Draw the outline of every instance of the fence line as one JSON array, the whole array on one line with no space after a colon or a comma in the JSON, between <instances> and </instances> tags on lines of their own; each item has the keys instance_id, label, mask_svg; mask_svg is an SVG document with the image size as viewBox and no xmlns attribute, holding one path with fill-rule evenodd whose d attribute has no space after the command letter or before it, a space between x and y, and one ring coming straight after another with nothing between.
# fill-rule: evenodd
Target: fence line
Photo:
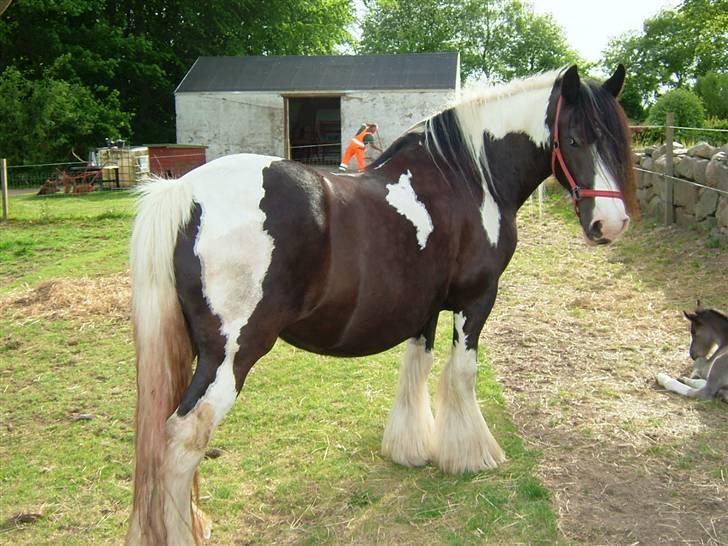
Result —
<instances>
[{"instance_id":1,"label":"fence line","mask_svg":"<svg viewBox=\"0 0 728 546\"><path fill-rule=\"evenodd\" d=\"M650 174L654 174L662 178L668 178L672 180L695 186L700 188L715 191L716 193L723 194L728 196L728 191L723 190L716 188L704 185L697 182L673 176L669 176L664 173L661 173L656 171L652 171L638 167L634 167L634 170Z\"/></svg>"},{"instance_id":2,"label":"fence line","mask_svg":"<svg viewBox=\"0 0 728 546\"><path fill-rule=\"evenodd\" d=\"M301 149L308 148L331 147L335 146L340 147L341 145L340 141L339 143L324 143L320 144L300 145L290 146L290 149Z\"/></svg>"},{"instance_id":3,"label":"fence line","mask_svg":"<svg viewBox=\"0 0 728 546\"><path fill-rule=\"evenodd\" d=\"M674 129L713 132L728 133L728 129L706 128L692 127L688 127L669 125L629 125L630 129L665 129L670 128Z\"/></svg>"},{"instance_id":4,"label":"fence line","mask_svg":"<svg viewBox=\"0 0 728 546\"><path fill-rule=\"evenodd\" d=\"M44 164L19 165L9 165L7 169L26 168L37 168L54 166L69 165L80 165L86 163L82 161L74 161L72 162L46 163Z\"/></svg>"}]
</instances>

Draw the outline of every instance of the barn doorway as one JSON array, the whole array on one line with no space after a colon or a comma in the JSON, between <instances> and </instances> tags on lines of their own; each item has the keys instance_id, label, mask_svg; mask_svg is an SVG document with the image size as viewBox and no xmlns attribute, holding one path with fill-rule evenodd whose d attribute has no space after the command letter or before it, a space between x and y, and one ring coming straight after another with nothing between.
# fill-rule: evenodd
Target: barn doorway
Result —
<instances>
[{"instance_id":1,"label":"barn doorway","mask_svg":"<svg viewBox=\"0 0 728 546\"><path fill-rule=\"evenodd\" d=\"M287 97L289 153L290 158L307 164L326 165L338 165L340 161L341 145L341 100L339 96L333 97Z\"/></svg>"}]
</instances>

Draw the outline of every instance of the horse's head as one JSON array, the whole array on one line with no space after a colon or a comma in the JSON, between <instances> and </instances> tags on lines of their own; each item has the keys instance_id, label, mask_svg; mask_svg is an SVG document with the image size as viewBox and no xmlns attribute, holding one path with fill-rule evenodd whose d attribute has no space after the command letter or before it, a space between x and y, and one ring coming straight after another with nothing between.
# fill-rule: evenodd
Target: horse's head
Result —
<instances>
[{"instance_id":1,"label":"horse's head","mask_svg":"<svg viewBox=\"0 0 728 546\"><path fill-rule=\"evenodd\" d=\"M703 357L707 357L724 339L728 330L728 318L722 313L714 309L708 309L704 308L698 299L696 311L693 313L683 312L685 317L691 322L691 343L689 351L690 357L694 360Z\"/></svg>"},{"instance_id":2,"label":"horse's head","mask_svg":"<svg viewBox=\"0 0 728 546\"><path fill-rule=\"evenodd\" d=\"M571 67L556 81L550 102L548 120L551 133L553 175L572 195L575 209L588 242L592 244L605 244L614 240L628 227L630 216L637 214L634 180L630 143L631 139L625 115L617 100L624 84L625 68L620 64L614 74L603 84L590 81L581 82L576 65Z\"/></svg>"}]
</instances>

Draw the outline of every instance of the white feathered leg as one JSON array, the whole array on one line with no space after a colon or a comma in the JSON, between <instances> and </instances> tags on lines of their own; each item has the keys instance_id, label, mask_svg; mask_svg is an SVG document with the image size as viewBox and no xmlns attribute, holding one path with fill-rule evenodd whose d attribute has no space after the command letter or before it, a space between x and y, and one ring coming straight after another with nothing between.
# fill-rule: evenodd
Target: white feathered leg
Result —
<instances>
[{"instance_id":1,"label":"white feathered leg","mask_svg":"<svg viewBox=\"0 0 728 546\"><path fill-rule=\"evenodd\" d=\"M475 385L477 369L477 355L476 350L466 348L466 340L463 328L465 320L462 314L455 314L455 326L458 332L458 340L453 346L450 358L442 374L437 393L437 402L435 423L434 460L444 472L454 474L466 472L475 472L494 467L505 460L505 455L490 431L483 417L475 395Z\"/></svg>"},{"instance_id":2,"label":"white feathered leg","mask_svg":"<svg viewBox=\"0 0 728 546\"><path fill-rule=\"evenodd\" d=\"M399 383L396 398L383 434L382 451L383 455L404 466L423 466L431 459L431 446L434 422L430 404L427 379L433 364L433 356L430 351L426 351L425 338L421 337L417 339L410 339L401 365Z\"/></svg>"}]
</instances>

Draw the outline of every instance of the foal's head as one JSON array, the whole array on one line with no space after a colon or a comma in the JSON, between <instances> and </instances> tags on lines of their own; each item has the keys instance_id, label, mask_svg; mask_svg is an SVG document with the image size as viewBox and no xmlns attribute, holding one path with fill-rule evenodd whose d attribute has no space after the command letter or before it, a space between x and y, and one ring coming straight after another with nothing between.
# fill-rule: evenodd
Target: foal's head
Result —
<instances>
[{"instance_id":1,"label":"foal's head","mask_svg":"<svg viewBox=\"0 0 728 546\"><path fill-rule=\"evenodd\" d=\"M728 318L722 313L713 309L704 309L699 300L695 313L684 312L685 317L690 320L691 326L691 334L690 357L694 360L700 357L707 357L716 348L728 342Z\"/></svg>"},{"instance_id":2,"label":"foal's head","mask_svg":"<svg viewBox=\"0 0 728 546\"><path fill-rule=\"evenodd\" d=\"M614 74L602 84L591 81L581 81L576 65L568 69L556 81L550 102L547 119L551 131L552 155L552 169L557 179L572 195L574 205L587 240L593 244L604 244L615 240L628 226L630 217L637 214L632 158L630 143L631 139L625 115L617 100L624 84L625 68L620 64Z\"/></svg>"}]
</instances>

